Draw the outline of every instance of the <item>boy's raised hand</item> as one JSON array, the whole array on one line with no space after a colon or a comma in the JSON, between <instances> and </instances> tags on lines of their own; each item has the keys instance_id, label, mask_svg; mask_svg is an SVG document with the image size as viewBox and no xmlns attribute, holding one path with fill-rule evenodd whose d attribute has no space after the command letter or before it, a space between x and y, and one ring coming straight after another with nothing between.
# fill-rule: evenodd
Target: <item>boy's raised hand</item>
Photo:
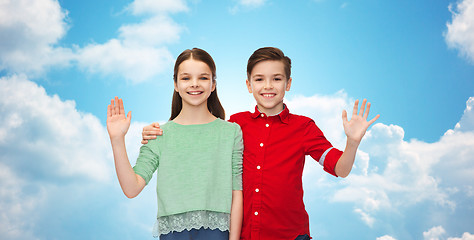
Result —
<instances>
[{"instance_id":1,"label":"boy's raised hand","mask_svg":"<svg viewBox=\"0 0 474 240\"><path fill-rule=\"evenodd\" d=\"M356 100L354 104L353 113L350 121L348 122L347 113L344 109L342 115L344 130L349 141L353 141L354 143L359 144L366 131L370 125L378 119L380 115L375 116L374 118L367 122L367 118L369 114L371 103L367 103L367 99L364 99L360 110L360 112L358 108L359 100ZM367 110L366 107L366 102L367 104Z\"/></svg>"},{"instance_id":2,"label":"boy's raised hand","mask_svg":"<svg viewBox=\"0 0 474 240\"><path fill-rule=\"evenodd\" d=\"M111 103L112 104L108 105L107 114L107 128L109 135L111 139L119 137L124 137L128 130L130 125L131 117L131 110L128 113L126 117L123 104L123 100L116 97L112 101L111 99Z\"/></svg>"}]
</instances>

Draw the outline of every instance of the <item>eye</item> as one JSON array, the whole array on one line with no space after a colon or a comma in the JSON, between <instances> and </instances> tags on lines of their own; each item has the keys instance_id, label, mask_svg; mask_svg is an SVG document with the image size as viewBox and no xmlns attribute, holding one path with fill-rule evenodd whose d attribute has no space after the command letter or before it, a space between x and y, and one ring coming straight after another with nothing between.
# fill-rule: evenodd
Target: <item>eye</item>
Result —
<instances>
[{"instance_id":1,"label":"eye","mask_svg":"<svg viewBox=\"0 0 474 240\"><path fill-rule=\"evenodd\" d=\"M273 79L276 81L280 81L282 79L278 77L277 77Z\"/></svg>"},{"instance_id":2,"label":"eye","mask_svg":"<svg viewBox=\"0 0 474 240\"><path fill-rule=\"evenodd\" d=\"M204 80L209 80L209 78L208 77L204 77L204 76L199 79Z\"/></svg>"},{"instance_id":3,"label":"eye","mask_svg":"<svg viewBox=\"0 0 474 240\"><path fill-rule=\"evenodd\" d=\"M255 78L254 81L263 81L263 78Z\"/></svg>"},{"instance_id":4,"label":"eye","mask_svg":"<svg viewBox=\"0 0 474 240\"><path fill-rule=\"evenodd\" d=\"M182 77L181 80L189 80L189 77Z\"/></svg>"}]
</instances>

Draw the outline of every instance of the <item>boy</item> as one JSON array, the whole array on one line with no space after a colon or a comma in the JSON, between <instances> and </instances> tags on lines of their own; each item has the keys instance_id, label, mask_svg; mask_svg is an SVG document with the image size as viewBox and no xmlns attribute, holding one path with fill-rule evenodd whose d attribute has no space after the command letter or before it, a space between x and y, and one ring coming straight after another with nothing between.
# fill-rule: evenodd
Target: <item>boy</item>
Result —
<instances>
[{"instance_id":1,"label":"boy","mask_svg":"<svg viewBox=\"0 0 474 240\"><path fill-rule=\"evenodd\" d=\"M344 128L347 138L346 149L342 152L332 147L312 119L302 116L291 114L283 101L285 92L290 90L292 80L291 75L291 61L280 49L269 47L257 49L249 59L247 67L247 78L246 82L249 93L252 93L257 103L254 112L243 112L232 115L228 121L239 123L243 132L244 148L243 173L244 215L241 238L247 240L278 240L309 239L309 219L303 203L302 174L306 154L309 155L323 166L324 170L335 176L346 177L351 171L358 146L367 129L380 115L367 122L370 106L369 102L365 111L366 99L363 103L358 113L358 99L354 105L353 114L349 122L345 109L342 115ZM155 127L160 127L156 123L144 128L142 143L146 143L146 139L154 138L151 134L160 134L162 131L153 131Z\"/></svg>"}]
</instances>

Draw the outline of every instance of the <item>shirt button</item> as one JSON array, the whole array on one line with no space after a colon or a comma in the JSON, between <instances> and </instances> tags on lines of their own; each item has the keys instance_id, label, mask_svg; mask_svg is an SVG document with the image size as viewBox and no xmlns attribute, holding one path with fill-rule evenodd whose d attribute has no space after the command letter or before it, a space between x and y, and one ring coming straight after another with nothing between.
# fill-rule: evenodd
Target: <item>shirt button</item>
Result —
<instances>
[{"instance_id":1,"label":"shirt button","mask_svg":"<svg viewBox=\"0 0 474 240\"><path fill-rule=\"evenodd\" d=\"M261 116L262 117L266 116L262 113Z\"/></svg>"},{"instance_id":2,"label":"shirt button","mask_svg":"<svg viewBox=\"0 0 474 240\"><path fill-rule=\"evenodd\" d=\"M257 188L256 187L255 192L259 192L259 189Z\"/></svg>"},{"instance_id":3,"label":"shirt button","mask_svg":"<svg viewBox=\"0 0 474 240\"><path fill-rule=\"evenodd\" d=\"M258 164L257 169L261 169L261 166L259 165Z\"/></svg>"},{"instance_id":4,"label":"shirt button","mask_svg":"<svg viewBox=\"0 0 474 240\"><path fill-rule=\"evenodd\" d=\"M258 212L253 213L256 215L258 215Z\"/></svg>"},{"instance_id":5,"label":"shirt button","mask_svg":"<svg viewBox=\"0 0 474 240\"><path fill-rule=\"evenodd\" d=\"M266 124L266 127L269 127L269 124Z\"/></svg>"},{"instance_id":6,"label":"shirt button","mask_svg":"<svg viewBox=\"0 0 474 240\"><path fill-rule=\"evenodd\" d=\"M265 145L262 143L260 143L260 147L263 147Z\"/></svg>"}]
</instances>

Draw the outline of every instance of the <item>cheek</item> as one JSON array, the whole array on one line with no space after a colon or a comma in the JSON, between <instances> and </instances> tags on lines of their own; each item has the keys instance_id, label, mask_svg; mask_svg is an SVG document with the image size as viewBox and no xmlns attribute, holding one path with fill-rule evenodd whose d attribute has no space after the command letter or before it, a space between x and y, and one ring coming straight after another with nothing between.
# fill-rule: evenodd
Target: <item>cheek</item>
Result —
<instances>
[{"instance_id":1,"label":"cheek","mask_svg":"<svg viewBox=\"0 0 474 240\"><path fill-rule=\"evenodd\" d=\"M209 83L206 88L211 92L214 90L215 84L211 83Z\"/></svg>"}]
</instances>

